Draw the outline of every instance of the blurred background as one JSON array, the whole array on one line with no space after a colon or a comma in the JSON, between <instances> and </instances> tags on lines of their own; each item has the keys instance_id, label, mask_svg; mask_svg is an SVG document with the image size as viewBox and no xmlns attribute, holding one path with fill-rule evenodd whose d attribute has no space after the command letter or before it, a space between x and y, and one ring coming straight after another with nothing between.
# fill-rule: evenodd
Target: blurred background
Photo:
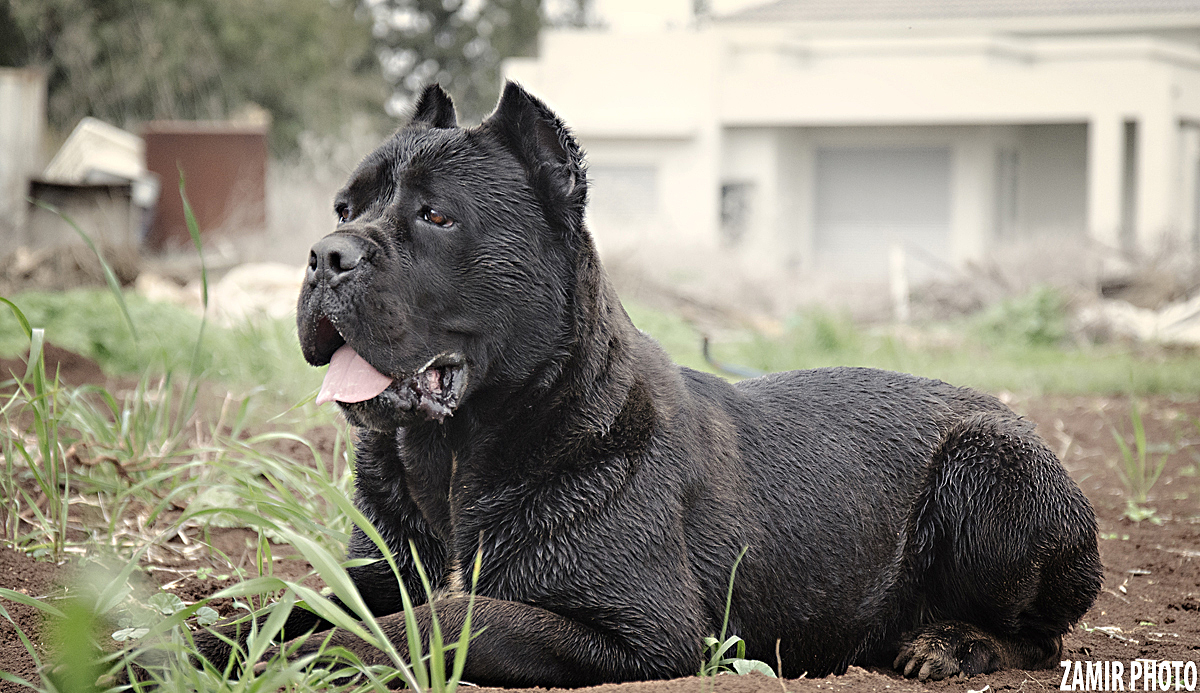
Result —
<instances>
[{"instance_id":1,"label":"blurred background","mask_svg":"<svg viewBox=\"0 0 1200 693\"><path fill-rule=\"evenodd\" d=\"M290 312L309 246L333 228L331 197L360 158L400 124L420 87L437 80L453 94L463 123L476 123L492 109L504 78L518 80L563 116L588 151L591 200L587 222L627 302L684 325L678 338L700 364L701 338L732 342L781 337L817 316L850 336L879 327L905 344L945 343L940 326L956 324L986 343L1015 332L1017 341L1058 345L1133 344L1189 349L1200 342L1200 5L1191 0L202 0L6 0L0 3L0 227L0 291L58 290L103 283L101 267L62 215L72 218L101 248L122 284L141 297L200 309L199 261L184 221L181 181L200 227L213 293L212 315L228 323L259 312L281 319ZM803 364L736 352L760 370Z\"/></svg>"}]
</instances>

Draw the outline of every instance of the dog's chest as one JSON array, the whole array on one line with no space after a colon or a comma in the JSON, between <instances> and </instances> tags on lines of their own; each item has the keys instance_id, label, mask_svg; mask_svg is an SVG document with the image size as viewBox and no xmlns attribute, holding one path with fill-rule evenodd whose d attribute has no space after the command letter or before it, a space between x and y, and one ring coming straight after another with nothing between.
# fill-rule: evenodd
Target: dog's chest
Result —
<instances>
[{"instance_id":1,"label":"dog's chest","mask_svg":"<svg viewBox=\"0 0 1200 693\"><path fill-rule=\"evenodd\" d=\"M511 469L506 474L495 474L495 468L490 466L481 472L479 465L456 463L447 491L445 533L448 581L452 589L471 589L472 567L478 554L482 556L478 593L494 597L536 603L578 586L588 577L575 574L579 571L578 546L586 542L586 535L604 523L613 500L629 481L630 469L625 460L618 457L590 467L534 473Z\"/></svg>"},{"instance_id":2,"label":"dog's chest","mask_svg":"<svg viewBox=\"0 0 1200 693\"><path fill-rule=\"evenodd\" d=\"M397 450L411 509L419 511L419 521L445 550L440 572L450 590L470 590L476 554L483 555L477 593L492 597L536 603L554 599L558 594L575 589L588 580L581 572L578 547L600 534L622 504L622 498L634 482L638 465L617 445L595 445L565 451L563 446L520 444L506 438L504 444L455 444L453 437L412 433L399 440Z\"/></svg>"}]
</instances>

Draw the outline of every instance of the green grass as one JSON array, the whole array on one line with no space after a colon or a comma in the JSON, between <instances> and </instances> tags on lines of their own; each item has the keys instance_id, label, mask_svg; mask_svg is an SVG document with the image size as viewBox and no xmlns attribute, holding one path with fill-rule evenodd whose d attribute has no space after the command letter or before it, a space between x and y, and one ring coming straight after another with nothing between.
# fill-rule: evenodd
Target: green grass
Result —
<instances>
[{"instance_id":1,"label":"green grass","mask_svg":"<svg viewBox=\"0 0 1200 693\"><path fill-rule=\"evenodd\" d=\"M1200 354L1118 344L1080 346L1063 340L1054 328L1033 320L1015 325L1004 320L1000 310L970 321L901 331L893 327L859 328L847 318L818 310L792 317L781 336L768 336L748 330L732 333L712 342L712 352L715 359L768 372L835 366L861 366L906 372L993 392L1008 391L1031 395L1056 394L1193 394L1200 391ZM635 304L626 304L627 311L639 327L656 338L681 365L712 372L701 353L701 332L682 318Z\"/></svg>"},{"instance_id":2,"label":"green grass","mask_svg":"<svg viewBox=\"0 0 1200 693\"><path fill-rule=\"evenodd\" d=\"M0 490L4 491L3 526L6 537L19 531L19 509L23 501L36 525L47 528L50 545L47 549L56 556L61 555L67 528L67 500L70 489L70 481L64 457L65 446L60 441L60 423L62 416L57 378L48 382L43 361L44 331L31 326L16 305L5 301L19 323L22 334L29 340L27 366L12 395L0 408L0 417L5 425L5 434L0 444L4 457L5 476L0 480ZM7 433L16 429L9 420L20 415L27 421L33 438L30 442ZM33 483L22 486L16 482L16 469L22 469ZM39 493L46 503L38 503L34 496Z\"/></svg>"},{"instance_id":3,"label":"green grass","mask_svg":"<svg viewBox=\"0 0 1200 693\"><path fill-rule=\"evenodd\" d=\"M136 339L124 322L121 309L109 292L99 289L78 289L60 293L26 292L10 298L23 310L31 324L44 328L48 342L96 360L107 374L138 377L143 374L188 373L202 326L201 317L179 306L149 301L133 292L124 292L124 301L139 333ZM266 320L227 329L208 324L204 329L202 348L196 354L196 370L204 379L226 386L240 395L262 388L279 403L293 403L316 391L323 374L303 361L292 320ZM6 310L0 313L0 358L24 354L28 344L15 318Z\"/></svg>"},{"instance_id":4,"label":"green grass","mask_svg":"<svg viewBox=\"0 0 1200 693\"><path fill-rule=\"evenodd\" d=\"M1193 393L1200 391L1200 358L1194 353L1121 345L1077 345L1063 340L1062 326L1044 293L1036 292L1015 305L1004 304L971 321L904 332L888 327L863 329L838 314L815 311L792 317L781 335L769 336L745 330L724 334L711 345L716 359L765 371L834 366L865 366L907 372L994 392L1004 390L1026 394ZM97 289L52 293L29 292L13 297L33 324L44 328L47 341L95 359L107 373L137 376L146 372L187 372L200 329L200 318L182 307L148 301L128 291L123 298L140 334L136 340L124 322L120 307L106 291ZM316 391L323 373L304 364L291 320L268 320L233 328L207 326L197 364L204 378L242 395L261 387L276 406L289 406ZM701 353L701 332L679 316L628 302L626 308L637 326L657 339L681 365L712 372ZM28 343L14 318L6 312L0 313L0 356L11 357L24 352Z\"/></svg>"}]
</instances>

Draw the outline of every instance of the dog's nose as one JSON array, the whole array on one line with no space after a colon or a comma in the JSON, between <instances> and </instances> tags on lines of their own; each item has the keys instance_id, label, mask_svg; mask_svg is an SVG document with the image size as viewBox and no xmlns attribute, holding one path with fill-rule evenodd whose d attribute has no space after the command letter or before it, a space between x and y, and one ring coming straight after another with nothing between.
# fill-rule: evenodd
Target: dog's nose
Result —
<instances>
[{"instance_id":1,"label":"dog's nose","mask_svg":"<svg viewBox=\"0 0 1200 693\"><path fill-rule=\"evenodd\" d=\"M335 234L326 237L319 241L311 248L308 269L310 278L320 273L328 273L330 279L334 279L351 272L360 265L364 255L361 245L354 237L341 234Z\"/></svg>"}]
</instances>

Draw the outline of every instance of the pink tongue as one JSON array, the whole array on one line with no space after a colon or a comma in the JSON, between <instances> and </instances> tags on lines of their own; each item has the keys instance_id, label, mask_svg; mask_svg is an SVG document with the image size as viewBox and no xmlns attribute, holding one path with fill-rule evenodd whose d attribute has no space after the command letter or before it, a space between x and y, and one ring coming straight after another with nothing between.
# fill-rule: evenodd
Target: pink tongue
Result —
<instances>
[{"instance_id":1,"label":"pink tongue","mask_svg":"<svg viewBox=\"0 0 1200 693\"><path fill-rule=\"evenodd\" d=\"M316 399L317 406L330 401L350 403L369 400L384 391L392 382L391 378L379 372L356 353L349 344L345 344L333 354L328 370Z\"/></svg>"}]
</instances>

